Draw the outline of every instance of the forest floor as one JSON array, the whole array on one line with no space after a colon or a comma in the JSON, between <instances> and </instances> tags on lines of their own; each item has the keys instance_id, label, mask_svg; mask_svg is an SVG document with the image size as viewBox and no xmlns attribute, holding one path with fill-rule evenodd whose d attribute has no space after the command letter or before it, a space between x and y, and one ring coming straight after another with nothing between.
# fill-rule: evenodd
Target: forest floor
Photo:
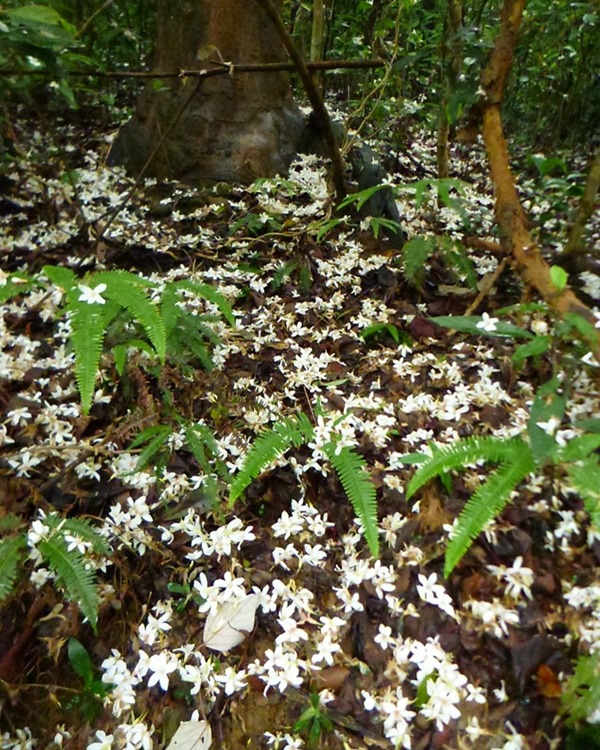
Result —
<instances>
[{"instance_id":1,"label":"forest floor","mask_svg":"<svg viewBox=\"0 0 600 750\"><path fill-rule=\"evenodd\" d=\"M31 553L0 610L0 742L1 748L165 748L182 720L209 720L213 748L300 748L309 745L331 748L490 748L543 750L567 747L561 697L576 654L600 649L600 540L560 467L544 468L519 485L504 513L480 536L447 580L443 576L445 545L460 508L491 471L489 464L453 474L451 483L432 481L409 500L405 489L416 469L401 458L470 435L508 437L525 434L533 398L539 386L560 372L568 389L566 412L551 434L564 445L599 415L598 366L575 341L555 336L550 353L516 364L512 357L522 340L498 335L483 313L534 332L557 330L548 309L536 304L507 265L474 312L481 317L480 335L457 333L433 323L429 316L463 315L500 262L494 244L493 193L480 145L452 150L453 204L439 208L436 190L424 184L421 204L415 197L415 182L435 178L435 141L418 132L404 153L386 154L408 236L444 237L410 282L410 258L374 237L360 220L327 228L332 209L323 163L310 156L297 161L287 178L208 192L146 180L94 248L94 235L133 183L120 171L104 167L108 139L59 119L48 126L25 119L14 121L15 150L0 179L1 285L15 272L40 273L44 265L69 265L80 273L115 268L139 273L160 288L173 279L213 284L231 303L236 325L228 326L212 303L190 294L183 305L217 336L205 341L214 365L207 371L190 350L173 351L163 367L144 349L132 349L119 375L114 347L144 333L124 319L109 328L93 408L82 414L59 289L47 283L6 300L2 306L0 520L20 518ZM90 520L110 544L111 554L98 559L84 539L70 538L97 570L101 602L96 635L35 554L52 515ZM519 161L520 190L540 244L551 254L559 252L586 162L570 160L565 176L541 180L533 168ZM381 554L371 556L344 491L321 450L334 437L363 455L377 491ZM254 481L230 511L225 476L236 476L259 431L302 411L316 425L314 442L288 451ZM210 481L186 439L189 424L207 427L217 443L213 464L224 469ZM165 426L154 451L132 443L142 429ZM598 305L598 279L589 274L576 280L587 300ZM209 748L208 733L193 733L177 747ZM227 604L227 619L207 634L204 623ZM466 234L488 242L462 252ZM86 650L68 655L74 637ZM244 607L253 593L257 617Z\"/></svg>"}]
</instances>

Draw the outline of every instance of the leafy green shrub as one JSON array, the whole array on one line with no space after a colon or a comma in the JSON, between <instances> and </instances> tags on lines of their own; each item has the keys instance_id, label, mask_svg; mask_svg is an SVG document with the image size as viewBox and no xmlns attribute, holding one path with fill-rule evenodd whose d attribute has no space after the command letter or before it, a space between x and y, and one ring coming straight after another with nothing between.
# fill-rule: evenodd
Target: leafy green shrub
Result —
<instances>
[{"instance_id":1,"label":"leafy green shrub","mask_svg":"<svg viewBox=\"0 0 600 750\"><path fill-rule=\"evenodd\" d=\"M250 484L258 476L290 447L300 447L312 441L315 434L313 426L305 414L299 414L280 421L257 437L248 454L241 469L234 478L230 488L229 504L230 508ZM377 556L379 552L377 521L376 491L367 471L365 461L353 448L346 446L340 448L335 438L321 448L336 472L354 510L361 522L366 540L372 555Z\"/></svg>"},{"instance_id":2,"label":"leafy green shrub","mask_svg":"<svg viewBox=\"0 0 600 750\"><path fill-rule=\"evenodd\" d=\"M81 546L87 547L97 555L110 555L110 548L105 539L98 534L86 519L61 519L55 515L47 515L42 519L34 522L29 532L13 533L0 541L0 601L10 595L14 589L24 558L25 547L29 544L34 552L31 556L46 564L55 577L55 581L64 589L68 599L77 604L96 633L99 601L95 574L84 554L80 550ZM2 528L12 527L11 532L22 525L14 515L2 519Z\"/></svg>"}]
</instances>

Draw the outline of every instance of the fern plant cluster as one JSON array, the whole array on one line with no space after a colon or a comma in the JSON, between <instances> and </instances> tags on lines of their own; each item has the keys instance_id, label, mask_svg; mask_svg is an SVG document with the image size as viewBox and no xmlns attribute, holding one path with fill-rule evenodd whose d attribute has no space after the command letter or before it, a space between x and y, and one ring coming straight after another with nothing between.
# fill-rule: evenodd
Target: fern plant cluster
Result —
<instances>
[{"instance_id":1,"label":"fern plant cluster","mask_svg":"<svg viewBox=\"0 0 600 750\"><path fill-rule=\"evenodd\" d=\"M0 540L0 602L10 596L14 590L20 574L24 569L25 557L29 557L37 568L44 565L48 567L55 586L64 592L69 600L77 604L83 615L87 618L96 633L97 628L99 601L98 587L93 564L89 557L90 553L98 557L110 556L111 550L107 542L86 519L63 519L53 514L44 516L33 523L28 531L22 531L23 522L14 515L8 515L1 520L0 529L5 535Z\"/></svg>"},{"instance_id":2,"label":"fern plant cluster","mask_svg":"<svg viewBox=\"0 0 600 750\"><path fill-rule=\"evenodd\" d=\"M498 467L488 476L468 502L458 518L446 550L444 574L449 575L488 523L500 515L510 500L512 493L531 473L542 473L549 464L566 473L572 487L577 491L589 516L592 530L600 530L600 460L596 452L600 445L600 420L591 420L575 425L585 432L564 445L558 443L555 434L565 415L569 399L568 378L558 371L555 376L539 387L531 406L526 435L514 438L466 437L444 447L430 446L432 455L408 454L403 459L405 463L421 464L407 486L407 498L412 497L422 486L435 477L440 477L450 484L450 472L464 469L477 464L494 464ZM439 325L468 333L526 339L527 343L518 346L512 359L518 367L529 357L538 356L548 349L550 336L536 336L514 324L477 316L432 318ZM574 330L587 333L587 326L570 319L561 322L558 336L572 336Z\"/></svg>"},{"instance_id":3,"label":"fern plant cluster","mask_svg":"<svg viewBox=\"0 0 600 750\"><path fill-rule=\"evenodd\" d=\"M84 414L91 408L103 349L109 337L117 373L123 374L128 351L132 349L142 350L163 364L168 356L181 365L190 356L207 370L212 369L211 348L220 342L213 328L214 316L200 316L190 313L182 303L186 294L194 295L213 303L227 322L234 326L234 317L228 301L213 286L188 280L180 280L167 283L159 296L157 285L129 272L117 270L90 273L82 281L71 269L46 265L43 270L46 277L63 290L65 299L64 311L70 322L70 342L75 358L75 375ZM138 327L146 338L126 334L131 321Z\"/></svg>"},{"instance_id":4,"label":"fern plant cluster","mask_svg":"<svg viewBox=\"0 0 600 750\"><path fill-rule=\"evenodd\" d=\"M332 439L320 447L338 476L344 490L362 526L362 530L370 550L375 557L379 554L379 545L377 519L376 489L368 473L366 462L354 448L346 445L342 446L332 432ZM272 428L262 432L256 439L250 449L241 468L232 481L229 492L229 507L233 506L254 479L262 473L291 447L299 448L312 442L315 438L315 428L304 412L278 421Z\"/></svg>"}]
</instances>

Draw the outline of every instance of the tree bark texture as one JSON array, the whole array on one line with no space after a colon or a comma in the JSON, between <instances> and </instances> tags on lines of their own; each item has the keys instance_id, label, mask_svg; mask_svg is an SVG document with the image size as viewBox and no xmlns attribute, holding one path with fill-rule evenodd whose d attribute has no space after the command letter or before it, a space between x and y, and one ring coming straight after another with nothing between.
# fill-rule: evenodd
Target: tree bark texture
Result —
<instances>
[{"instance_id":1,"label":"tree bark texture","mask_svg":"<svg viewBox=\"0 0 600 750\"><path fill-rule=\"evenodd\" d=\"M501 15L500 31L489 63L482 75L482 84L486 94L482 112L481 129L490 165L496 200L495 211L503 249L512 256L515 265L525 282L532 286L548 304L560 313L578 313L594 324L595 319L592 313L569 288L559 291L552 282L549 265L542 256L539 248L531 237L510 169L508 148L503 129L500 108L505 83L511 64L526 0L505 0ZM597 338L594 348L596 357L600 355L600 338Z\"/></svg>"},{"instance_id":2,"label":"tree bark texture","mask_svg":"<svg viewBox=\"0 0 600 750\"><path fill-rule=\"evenodd\" d=\"M147 173L160 178L174 178L191 183L250 182L259 177L268 177L286 170L294 156L303 129L303 118L292 97L288 73L281 72L236 76L234 67L231 75L206 78L155 157ZM272 23L259 5L249 0L159 0L154 70L198 69L223 64L277 62L286 61L285 50ZM110 163L124 164L134 174L139 172L195 84L189 79L167 80L162 91L149 85L140 98L135 115L120 131L109 158Z\"/></svg>"}]
</instances>

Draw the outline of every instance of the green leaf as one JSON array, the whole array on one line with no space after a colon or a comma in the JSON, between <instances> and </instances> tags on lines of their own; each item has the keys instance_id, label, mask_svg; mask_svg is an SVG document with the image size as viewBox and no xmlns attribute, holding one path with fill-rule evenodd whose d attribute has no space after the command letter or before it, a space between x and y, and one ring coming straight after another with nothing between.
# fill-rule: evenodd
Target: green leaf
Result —
<instances>
[{"instance_id":1,"label":"green leaf","mask_svg":"<svg viewBox=\"0 0 600 750\"><path fill-rule=\"evenodd\" d=\"M80 518L75 518L59 519L52 516L46 516L45 523L51 528L59 528L63 531L79 537L83 540L91 544L93 550L96 554L109 556L113 551L107 540L96 531L88 520Z\"/></svg>"},{"instance_id":2,"label":"green leaf","mask_svg":"<svg viewBox=\"0 0 600 750\"><path fill-rule=\"evenodd\" d=\"M137 463L135 469L136 472L144 469L152 460L160 450L166 444L173 432L171 427L164 425L157 425L141 432L129 447L133 448L138 446L148 438L148 442L139 454Z\"/></svg>"},{"instance_id":3,"label":"green leaf","mask_svg":"<svg viewBox=\"0 0 600 750\"><path fill-rule=\"evenodd\" d=\"M205 299L213 304L218 308L225 319L231 326L235 326L235 320L231 306L226 298L214 287L208 284L201 283L187 280L180 280L170 283L167 288L171 288L175 290L186 290L196 295Z\"/></svg>"},{"instance_id":4,"label":"green leaf","mask_svg":"<svg viewBox=\"0 0 600 750\"><path fill-rule=\"evenodd\" d=\"M361 337L366 340L370 338L384 337L387 334L394 340L396 344L400 344L400 333L395 325L387 323L379 323L367 327L360 332Z\"/></svg>"},{"instance_id":5,"label":"green leaf","mask_svg":"<svg viewBox=\"0 0 600 750\"><path fill-rule=\"evenodd\" d=\"M600 418L589 418L587 419L577 420L574 424L575 427L586 430L586 431L596 433L594 434L600 433Z\"/></svg>"},{"instance_id":6,"label":"green leaf","mask_svg":"<svg viewBox=\"0 0 600 750\"><path fill-rule=\"evenodd\" d=\"M550 268L550 274L551 280L554 286L558 291L562 291L566 288L568 280L568 275L566 271L561 267L553 264Z\"/></svg>"},{"instance_id":7,"label":"green leaf","mask_svg":"<svg viewBox=\"0 0 600 750\"><path fill-rule=\"evenodd\" d=\"M76 286L78 280L76 274L68 267L44 265L42 270L46 277L53 283L65 290L69 290Z\"/></svg>"},{"instance_id":8,"label":"green leaf","mask_svg":"<svg viewBox=\"0 0 600 750\"><path fill-rule=\"evenodd\" d=\"M69 661L75 672L83 678L86 688L90 685L93 679L93 668L90 656L88 652L77 638L71 637L68 642L68 655Z\"/></svg>"},{"instance_id":9,"label":"green leaf","mask_svg":"<svg viewBox=\"0 0 600 750\"><path fill-rule=\"evenodd\" d=\"M551 340L549 336L543 335L537 335L526 343L518 346L515 350L512 356L512 360L515 366L518 367L529 357L534 357L542 355L549 350Z\"/></svg>"},{"instance_id":10,"label":"green leaf","mask_svg":"<svg viewBox=\"0 0 600 750\"><path fill-rule=\"evenodd\" d=\"M361 522L364 534L373 557L379 556L379 533L377 523L376 489L370 477L365 460L351 447L345 446L337 453L335 441L325 446L324 450L336 472L357 516Z\"/></svg>"},{"instance_id":11,"label":"green leaf","mask_svg":"<svg viewBox=\"0 0 600 750\"><path fill-rule=\"evenodd\" d=\"M5 599L12 591L17 575L19 565L22 559L21 551L25 545L24 535L20 534L0 541L0 600Z\"/></svg>"},{"instance_id":12,"label":"green leaf","mask_svg":"<svg viewBox=\"0 0 600 750\"><path fill-rule=\"evenodd\" d=\"M36 282L25 274L18 273L20 274L11 274L6 280L3 286L0 286L0 304L4 303L13 297L27 293Z\"/></svg>"},{"instance_id":13,"label":"green leaf","mask_svg":"<svg viewBox=\"0 0 600 750\"><path fill-rule=\"evenodd\" d=\"M112 300L128 310L133 317L142 325L160 360L164 363L166 352L166 341L165 326L157 306L149 298L144 288L149 284L133 274L123 271L108 271L94 274L92 284L104 283L108 286L103 294L108 299Z\"/></svg>"},{"instance_id":14,"label":"green leaf","mask_svg":"<svg viewBox=\"0 0 600 750\"><path fill-rule=\"evenodd\" d=\"M600 434L587 434L572 438L566 445L560 448L557 455L557 459L566 463L581 461L588 458L588 456L600 447Z\"/></svg>"},{"instance_id":15,"label":"green leaf","mask_svg":"<svg viewBox=\"0 0 600 750\"><path fill-rule=\"evenodd\" d=\"M478 335L495 336L507 336L513 338L532 338L533 334L519 327L512 324L499 321L495 323L495 329L490 331L477 327L477 324L484 320L482 316L439 316L430 318L435 323L441 326L462 332Z\"/></svg>"},{"instance_id":16,"label":"green leaf","mask_svg":"<svg viewBox=\"0 0 600 750\"><path fill-rule=\"evenodd\" d=\"M75 355L75 376L81 400L83 413L87 414L91 408L106 329L107 324L105 312L100 305L83 303L78 303L70 308L72 315L71 323L72 327L70 339Z\"/></svg>"},{"instance_id":17,"label":"green leaf","mask_svg":"<svg viewBox=\"0 0 600 750\"><path fill-rule=\"evenodd\" d=\"M99 601L94 573L92 569L86 567L86 560L76 549L68 550L66 543L60 533L55 533L48 539L39 542L38 548L43 557L64 586L69 599L78 605L82 613L89 621L94 632L97 633L97 622Z\"/></svg>"},{"instance_id":18,"label":"green leaf","mask_svg":"<svg viewBox=\"0 0 600 750\"><path fill-rule=\"evenodd\" d=\"M600 530L600 463L598 457L594 456L576 465L567 466L567 472L572 485L583 501L585 509L590 517L591 524L598 530Z\"/></svg>"},{"instance_id":19,"label":"green leaf","mask_svg":"<svg viewBox=\"0 0 600 750\"><path fill-rule=\"evenodd\" d=\"M59 13L51 7L43 5L29 5L18 8L8 9L4 11L12 21L25 24L60 25L62 19Z\"/></svg>"},{"instance_id":20,"label":"green leaf","mask_svg":"<svg viewBox=\"0 0 600 750\"><path fill-rule=\"evenodd\" d=\"M360 211L364 205L375 193L390 186L382 184L378 184L367 188L358 192L347 195L338 205L338 210L342 210L348 206L354 204L356 205L356 210Z\"/></svg>"}]
</instances>

